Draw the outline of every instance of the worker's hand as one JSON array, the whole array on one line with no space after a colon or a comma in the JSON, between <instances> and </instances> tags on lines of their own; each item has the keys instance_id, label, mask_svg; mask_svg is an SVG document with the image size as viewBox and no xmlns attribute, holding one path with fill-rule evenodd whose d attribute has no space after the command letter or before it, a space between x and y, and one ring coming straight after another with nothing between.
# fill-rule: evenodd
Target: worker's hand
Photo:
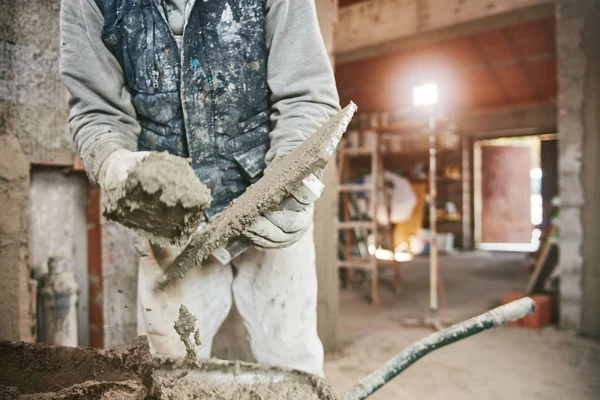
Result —
<instances>
[{"instance_id":1,"label":"worker's hand","mask_svg":"<svg viewBox=\"0 0 600 400\"><path fill-rule=\"evenodd\" d=\"M133 152L126 150L117 150L108 156L103 163L100 170L98 182L100 187L106 191L116 188L121 182L125 181L130 170L144 160L150 153L145 151L141 152Z\"/></svg>"},{"instance_id":2,"label":"worker's hand","mask_svg":"<svg viewBox=\"0 0 600 400\"><path fill-rule=\"evenodd\" d=\"M291 195L282 202L277 210L266 212L262 215L246 230L245 234L253 243L257 247L267 249L274 249L288 247L301 239L312 223L314 211L314 203L322 194L324 187L316 176L312 175L304 180L297 188L293 190ZM267 168L266 173L284 157L277 157Z\"/></svg>"},{"instance_id":3,"label":"worker's hand","mask_svg":"<svg viewBox=\"0 0 600 400\"><path fill-rule=\"evenodd\" d=\"M299 241L311 225L313 218L314 205L310 204L300 210L296 211L288 209L284 209L267 212L260 216L246 229L245 234L253 243L257 247L265 249L274 249L287 247Z\"/></svg>"}]
</instances>

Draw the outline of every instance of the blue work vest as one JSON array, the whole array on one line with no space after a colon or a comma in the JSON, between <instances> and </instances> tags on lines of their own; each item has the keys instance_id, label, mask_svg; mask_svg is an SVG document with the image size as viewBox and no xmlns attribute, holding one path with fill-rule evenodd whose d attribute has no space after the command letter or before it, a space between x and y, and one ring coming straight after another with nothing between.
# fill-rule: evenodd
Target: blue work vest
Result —
<instances>
[{"instance_id":1,"label":"blue work vest","mask_svg":"<svg viewBox=\"0 0 600 400\"><path fill-rule=\"evenodd\" d=\"M102 34L103 42L114 55L122 67L141 128L138 144L138 150L163 151L191 159L192 166L198 176L211 190L213 201L210 208L206 213L209 218L221 210L260 177L265 167L264 159L269 146L270 108L266 69L268 50L266 45L264 0L197 0L193 5L183 32L183 40L179 49L158 0L96 0L102 11L105 21Z\"/></svg>"}]
</instances>

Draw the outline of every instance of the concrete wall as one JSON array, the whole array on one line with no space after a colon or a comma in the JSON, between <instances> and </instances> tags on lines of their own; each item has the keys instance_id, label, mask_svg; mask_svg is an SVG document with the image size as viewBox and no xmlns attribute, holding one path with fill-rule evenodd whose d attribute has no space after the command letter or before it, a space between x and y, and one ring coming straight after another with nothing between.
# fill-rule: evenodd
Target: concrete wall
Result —
<instances>
[{"instance_id":1,"label":"concrete wall","mask_svg":"<svg viewBox=\"0 0 600 400\"><path fill-rule=\"evenodd\" d=\"M136 314L137 296L137 284L139 257L136 247L140 240L139 236L132 231L125 228L116 223L103 220L102 227L102 270L103 296L102 300L104 317L104 347L108 349L124 349L137 335L137 318Z\"/></svg>"},{"instance_id":2,"label":"concrete wall","mask_svg":"<svg viewBox=\"0 0 600 400\"><path fill-rule=\"evenodd\" d=\"M61 247L75 258L81 272L85 271L84 246L76 244L85 238L85 224L77 223L78 229L70 230L85 208L85 202L70 189L82 187L80 178L54 179L63 173L58 171L36 177L32 187L31 205L35 215L30 221L28 217L29 174L30 164L72 166L74 153L67 125L67 94L60 81L58 70L59 48L59 21L60 1L24 0L0 0L0 90L0 135L2 139L0 161L0 189L2 196L3 211L0 215L0 225L3 237L10 242L0 244L0 264L2 283L11 289L0 288L0 292L10 296L10 301L0 301L2 307L14 308L13 304L28 304L27 281L29 274L27 263L28 247L31 252L30 262L38 269L42 269L49 252ZM31 339L30 324L32 310L27 306L22 311L27 326L20 335L15 336L14 326L5 315L4 308L0 314L8 326L2 327L13 331L11 338ZM28 219L33 225L29 246ZM85 278L80 273L78 278L83 285ZM46 223L37 223L47 217ZM79 321L86 319L82 313Z\"/></svg>"},{"instance_id":3,"label":"concrete wall","mask_svg":"<svg viewBox=\"0 0 600 400\"><path fill-rule=\"evenodd\" d=\"M562 327L576 330L600 339L600 248L598 244L600 216L598 212L600 204L598 189L600 185L598 172L600 152L599 98L600 94L600 29L598 25L599 13L597 0L564 0L559 2L557 33L557 47L559 63L559 181L561 202L560 229L560 321Z\"/></svg>"},{"instance_id":4,"label":"concrete wall","mask_svg":"<svg viewBox=\"0 0 600 400\"><path fill-rule=\"evenodd\" d=\"M28 1L10 0L0 0L0 85L0 121L4 129L19 138L23 149L32 163L49 163L70 165L73 161L73 147L67 127L67 94L60 80L58 70L59 48L59 1L32 0Z\"/></svg>"},{"instance_id":5,"label":"concrete wall","mask_svg":"<svg viewBox=\"0 0 600 400\"><path fill-rule=\"evenodd\" d=\"M40 277L47 273L47 262L50 257L58 256L66 258L70 264L74 267L79 290L78 303L79 346L89 346L89 333L87 251L86 207L87 199L87 179L83 173L73 173L68 169L50 168L34 168L31 173L31 184L28 214L29 218L29 262L35 277ZM40 339L44 340L43 334Z\"/></svg>"},{"instance_id":6,"label":"concrete wall","mask_svg":"<svg viewBox=\"0 0 600 400\"><path fill-rule=\"evenodd\" d=\"M33 340L32 329L33 323L30 300L28 291L29 271L27 263L27 219L25 206L29 187L29 165L18 140L14 136L3 133L0 126L0 203L2 207L0 214L0 318L0 340L22 340L29 341Z\"/></svg>"},{"instance_id":7,"label":"concrete wall","mask_svg":"<svg viewBox=\"0 0 600 400\"><path fill-rule=\"evenodd\" d=\"M29 272L27 264L27 245L28 239L26 210L29 187L29 162L72 164L73 156L66 125L67 110L66 105L66 94L58 77L58 50L59 34L58 27L59 1L34 1L0 0L0 91L0 133L2 137L0 162L0 189L2 196L3 211L0 215L0 228L4 242L0 245L0 265L2 278L0 292L10 298L0 301L0 315L3 319L2 338L23 339L29 340L33 337L30 331L31 320L27 287ZM16 310L17 303L22 306L17 314L22 317L22 329L18 330L17 322L6 314L9 309Z\"/></svg>"},{"instance_id":8,"label":"concrete wall","mask_svg":"<svg viewBox=\"0 0 600 400\"><path fill-rule=\"evenodd\" d=\"M315 208L315 246L319 289L318 306L318 323L319 335L326 350L332 350L338 348L338 321L339 309L338 305L339 291L337 260L337 233L334 222L337 217L337 176L335 164L332 160L324 171L323 179L326 189L321 197L317 202ZM317 0L317 10L321 29L332 63L334 62L334 32L337 13L335 0Z\"/></svg>"},{"instance_id":9,"label":"concrete wall","mask_svg":"<svg viewBox=\"0 0 600 400\"><path fill-rule=\"evenodd\" d=\"M600 7L597 1L586 1L583 7L584 22L583 39L586 44L586 64L585 105L583 111L584 124L586 128L583 157L584 161L583 174L583 182L586 189L586 204L583 211L584 221L584 241L582 251L584 260L583 277L583 306L581 329L583 334L600 339L600 249L597 242L600 237L600 95L600 24Z\"/></svg>"}]
</instances>

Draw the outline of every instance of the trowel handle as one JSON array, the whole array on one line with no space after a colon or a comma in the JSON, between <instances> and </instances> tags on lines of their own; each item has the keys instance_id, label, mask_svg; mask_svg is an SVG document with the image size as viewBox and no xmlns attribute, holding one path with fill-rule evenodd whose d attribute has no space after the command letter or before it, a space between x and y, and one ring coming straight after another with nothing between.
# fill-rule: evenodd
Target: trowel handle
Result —
<instances>
[{"instance_id":1,"label":"trowel handle","mask_svg":"<svg viewBox=\"0 0 600 400\"><path fill-rule=\"evenodd\" d=\"M291 191L291 196L287 199L283 201L285 208L290 208L287 205L287 200L292 198L296 200L303 208L312 203L316 201L322 194L324 189L324 185L314 174L310 174L296 187Z\"/></svg>"},{"instance_id":2,"label":"trowel handle","mask_svg":"<svg viewBox=\"0 0 600 400\"><path fill-rule=\"evenodd\" d=\"M250 240L244 236L238 236L233 238L228 242L226 246L221 247L213 251L212 254L221 264L225 265L229 263L236 257L245 251L251 244Z\"/></svg>"},{"instance_id":3,"label":"trowel handle","mask_svg":"<svg viewBox=\"0 0 600 400\"><path fill-rule=\"evenodd\" d=\"M289 193L292 195L285 199L282 203L283 208L295 211L299 211L315 201L320 197L324 189L324 184L313 174L311 174L303 180L302 183L295 188ZM226 246L216 249L212 254L219 262L225 265L232 261L233 259L245 251L251 244L250 240L244 236L238 236L231 239Z\"/></svg>"}]
</instances>

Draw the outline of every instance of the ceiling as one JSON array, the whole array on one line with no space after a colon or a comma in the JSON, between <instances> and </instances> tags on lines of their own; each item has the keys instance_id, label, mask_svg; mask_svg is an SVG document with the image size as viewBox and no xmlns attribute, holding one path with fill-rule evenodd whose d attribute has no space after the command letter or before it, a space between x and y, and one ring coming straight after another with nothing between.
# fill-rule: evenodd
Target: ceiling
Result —
<instances>
[{"instance_id":1,"label":"ceiling","mask_svg":"<svg viewBox=\"0 0 600 400\"><path fill-rule=\"evenodd\" d=\"M399 52L346 63L336 66L336 77L342 105L353 99L362 111L395 111L405 109L412 105L412 88L416 85L432 81L438 84L441 100L449 110L483 110L551 102L555 100L557 91L555 40L555 18L548 18L454 39ZM352 0L340 1L340 5L349 4Z\"/></svg>"}]
</instances>

